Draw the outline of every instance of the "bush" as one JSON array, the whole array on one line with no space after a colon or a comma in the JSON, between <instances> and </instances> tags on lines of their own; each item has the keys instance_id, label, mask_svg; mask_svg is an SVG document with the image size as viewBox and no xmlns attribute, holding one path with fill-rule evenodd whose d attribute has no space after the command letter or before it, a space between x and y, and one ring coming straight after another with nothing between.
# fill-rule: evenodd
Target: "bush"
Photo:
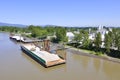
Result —
<instances>
[{"instance_id":1,"label":"bush","mask_svg":"<svg viewBox=\"0 0 120 80\"><path fill-rule=\"evenodd\" d=\"M102 56L104 54L101 52L96 52L96 55Z\"/></svg>"}]
</instances>

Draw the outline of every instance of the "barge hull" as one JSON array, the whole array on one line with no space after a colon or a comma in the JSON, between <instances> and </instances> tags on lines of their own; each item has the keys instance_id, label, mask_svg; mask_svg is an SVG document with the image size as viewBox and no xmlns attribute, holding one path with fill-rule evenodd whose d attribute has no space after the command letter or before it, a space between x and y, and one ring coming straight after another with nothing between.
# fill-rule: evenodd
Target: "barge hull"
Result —
<instances>
[{"instance_id":1,"label":"barge hull","mask_svg":"<svg viewBox=\"0 0 120 80\"><path fill-rule=\"evenodd\" d=\"M34 53L27 49L23 46L21 46L21 50L26 54L39 63L46 68L58 65L63 64L65 64L65 60L61 59L55 61L51 61L46 63L45 60L44 60L36 55Z\"/></svg>"}]
</instances>

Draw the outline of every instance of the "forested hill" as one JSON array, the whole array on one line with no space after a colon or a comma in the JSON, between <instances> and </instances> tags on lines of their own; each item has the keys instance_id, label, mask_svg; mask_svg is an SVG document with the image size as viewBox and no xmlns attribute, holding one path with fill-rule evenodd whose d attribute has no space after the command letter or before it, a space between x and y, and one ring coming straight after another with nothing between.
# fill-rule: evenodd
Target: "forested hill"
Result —
<instances>
[{"instance_id":1,"label":"forested hill","mask_svg":"<svg viewBox=\"0 0 120 80\"><path fill-rule=\"evenodd\" d=\"M26 27L28 25L16 24L6 23L0 22L0 26L8 26L21 27Z\"/></svg>"}]
</instances>

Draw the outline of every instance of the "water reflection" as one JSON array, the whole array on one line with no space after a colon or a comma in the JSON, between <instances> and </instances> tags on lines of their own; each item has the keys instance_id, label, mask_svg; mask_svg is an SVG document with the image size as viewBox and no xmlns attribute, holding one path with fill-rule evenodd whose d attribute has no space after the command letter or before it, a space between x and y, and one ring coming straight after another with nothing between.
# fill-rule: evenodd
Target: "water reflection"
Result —
<instances>
[{"instance_id":1,"label":"water reflection","mask_svg":"<svg viewBox=\"0 0 120 80\"><path fill-rule=\"evenodd\" d=\"M97 60L93 60L93 61L94 70L95 68L98 73L101 69L102 61L103 60L96 59Z\"/></svg>"},{"instance_id":2,"label":"water reflection","mask_svg":"<svg viewBox=\"0 0 120 80\"><path fill-rule=\"evenodd\" d=\"M119 80L120 78L119 79L120 75L120 65L116 63L112 63L114 64L112 66L111 64L108 60L105 64L104 62L102 68L106 75L111 77L108 79L113 80Z\"/></svg>"}]
</instances>

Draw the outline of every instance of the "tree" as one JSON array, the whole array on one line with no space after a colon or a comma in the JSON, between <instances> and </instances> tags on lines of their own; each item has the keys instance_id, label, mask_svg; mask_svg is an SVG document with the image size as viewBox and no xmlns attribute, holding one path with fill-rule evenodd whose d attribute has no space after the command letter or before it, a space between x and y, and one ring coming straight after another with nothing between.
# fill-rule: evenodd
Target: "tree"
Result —
<instances>
[{"instance_id":1,"label":"tree","mask_svg":"<svg viewBox=\"0 0 120 80\"><path fill-rule=\"evenodd\" d=\"M83 39L82 44L84 48L88 48L90 44L91 41L90 41L88 32L86 31L85 31L81 34L83 35Z\"/></svg>"},{"instance_id":2,"label":"tree","mask_svg":"<svg viewBox=\"0 0 120 80\"><path fill-rule=\"evenodd\" d=\"M80 34L76 34L74 38L75 41L77 41L78 45L80 41L81 42L81 46L84 48L87 48L88 49L90 45L91 41L90 42L88 31L82 30L78 33Z\"/></svg>"},{"instance_id":3,"label":"tree","mask_svg":"<svg viewBox=\"0 0 120 80\"><path fill-rule=\"evenodd\" d=\"M80 42L82 39L82 34L80 32L79 34L75 34L74 41Z\"/></svg>"},{"instance_id":4,"label":"tree","mask_svg":"<svg viewBox=\"0 0 120 80\"><path fill-rule=\"evenodd\" d=\"M118 28L113 28L112 32L113 34L113 38L112 36L113 41L112 44L114 45L111 45L119 50L120 50L120 29L119 28L117 29Z\"/></svg>"},{"instance_id":5,"label":"tree","mask_svg":"<svg viewBox=\"0 0 120 80\"><path fill-rule=\"evenodd\" d=\"M51 26L45 26L44 29L47 30L49 36L50 35L54 35L55 29L55 27Z\"/></svg>"},{"instance_id":6,"label":"tree","mask_svg":"<svg viewBox=\"0 0 120 80\"><path fill-rule=\"evenodd\" d=\"M106 49L106 52L110 53L108 52L110 52L110 48L112 40L111 39L110 34L105 34L105 38L104 42L105 44L104 45Z\"/></svg>"},{"instance_id":7,"label":"tree","mask_svg":"<svg viewBox=\"0 0 120 80\"><path fill-rule=\"evenodd\" d=\"M119 51L120 49L120 31L117 31L116 34L115 41L115 45Z\"/></svg>"},{"instance_id":8,"label":"tree","mask_svg":"<svg viewBox=\"0 0 120 80\"><path fill-rule=\"evenodd\" d=\"M112 39L112 47L116 47L116 45L117 33L116 34L117 30L118 29L113 28L112 31L112 37L111 35Z\"/></svg>"},{"instance_id":9,"label":"tree","mask_svg":"<svg viewBox=\"0 0 120 80\"><path fill-rule=\"evenodd\" d=\"M59 27L56 29L56 35L57 39L56 37L57 42L66 42L67 41L66 32L65 28Z\"/></svg>"},{"instance_id":10,"label":"tree","mask_svg":"<svg viewBox=\"0 0 120 80\"><path fill-rule=\"evenodd\" d=\"M47 33L46 29L41 28L43 27L30 25L28 28L31 32L32 33L31 36L34 37L38 37L39 38L47 35Z\"/></svg>"},{"instance_id":11,"label":"tree","mask_svg":"<svg viewBox=\"0 0 120 80\"><path fill-rule=\"evenodd\" d=\"M102 43L101 34L99 33L101 32L97 33L95 38L94 43L97 48L101 48L100 47Z\"/></svg>"},{"instance_id":12,"label":"tree","mask_svg":"<svg viewBox=\"0 0 120 80\"><path fill-rule=\"evenodd\" d=\"M118 38L118 49L120 52L120 33L119 31Z\"/></svg>"}]
</instances>

